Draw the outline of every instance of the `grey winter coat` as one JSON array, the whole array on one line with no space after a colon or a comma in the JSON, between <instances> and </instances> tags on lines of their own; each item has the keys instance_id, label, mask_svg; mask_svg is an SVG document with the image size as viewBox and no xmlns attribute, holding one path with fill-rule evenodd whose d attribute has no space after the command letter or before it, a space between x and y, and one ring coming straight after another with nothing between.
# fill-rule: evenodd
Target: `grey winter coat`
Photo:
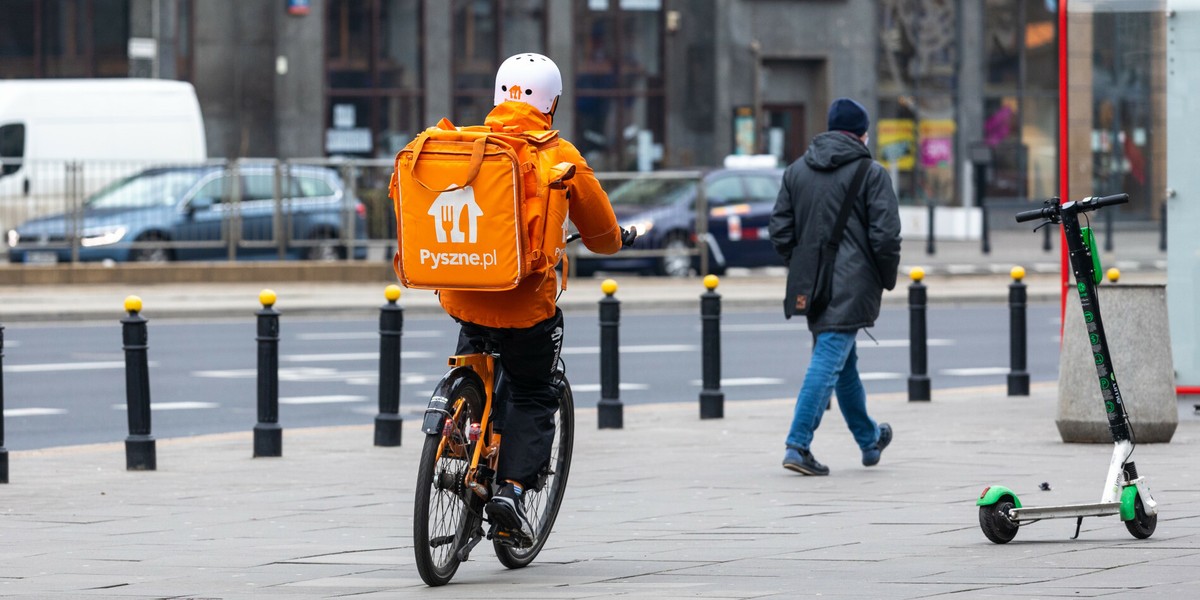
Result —
<instances>
[{"instance_id":1,"label":"grey winter coat","mask_svg":"<svg viewBox=\"0 0 1200 600\"><path fill-rule=\"evenodd\" d=\"M836 256L830 304L822 314L808 317L808 328L814 333L826 331L853 331L874 325L880 311L882 291L893 289L896 283L901 241L897 199L888 172L873 160L856 197ZM815 264L815 261L790 261L794 252L816 257L820 247L829 237L860 158L870 158L870 151L858 138L846 132L830 131L816 136L805 154L786 169L769 225L771 243L790 266L788 282L794 281L796 264Z\"/></svg>"}]
</instances>

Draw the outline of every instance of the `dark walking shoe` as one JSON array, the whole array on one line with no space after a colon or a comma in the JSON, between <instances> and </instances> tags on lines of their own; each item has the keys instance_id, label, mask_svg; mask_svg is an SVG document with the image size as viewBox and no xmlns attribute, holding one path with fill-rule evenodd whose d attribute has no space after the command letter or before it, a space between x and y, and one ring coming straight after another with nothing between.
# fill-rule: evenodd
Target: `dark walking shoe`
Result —
<instances>
[{"instance_id":1,"label":"dark walking shoe","mask_svg":"<svg viewBox=\"0 0 1200 600\"><path fill-rule=\"evenodd\" d=\"M497 538L503 542L519 547L527 547L532 544L534 533L533 528L524 512L521 498L522 494L509 482L486 504L485 510L488 517L497 529Z\"/></svg>"},{"instance_id":2,"label":"dark walking shoe","mask_svg":"<svg viewBox=\"0 0 1200 600\"><path fill-rule=\"evenodd\" d=\"M817 461L810 451L796 448L788 448L785 453L785 457L782 464L784 468L806 475L813 476L824 476L829 474L830 470L824 465Z\"/></svg>"},{"instance_id":3,"label":"dark walking shoe","mask_svg":"<svg viewBox=\"0 0 1200 600\"><path fill-rule=\"evenodd\" d=\"M880 435L877 441L871 449L862 451L862 464L865 466L875 466L880 460L882 451L890 444L893 436L893 432L891 426L887 423L881 423L879 426Z\"/></svg>"}]
</instances>

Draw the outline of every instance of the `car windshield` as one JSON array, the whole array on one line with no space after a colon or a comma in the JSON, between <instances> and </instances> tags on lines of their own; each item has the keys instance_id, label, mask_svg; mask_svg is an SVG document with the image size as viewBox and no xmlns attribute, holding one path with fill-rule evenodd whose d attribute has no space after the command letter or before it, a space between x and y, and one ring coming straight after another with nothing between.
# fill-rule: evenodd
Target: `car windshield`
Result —
<instances>
[{"instance_id":1,"label":"car windshield","mask_svg":"<svg viewBox=\"0 0 1200 600\"><path fill-rule=\"evenodd\" d=\"M95 194L86 201L88 208L145 208L159 206L173 206L196 181L201 173L197 171L164 171L141 173L113 183Z\"/></svg>"},{"instance_id":2,"label":"car windshield","mask_svg":"<svg viewBox=\"0 0 1200 600\"><path fill-rule=\"evenodd\" d=\"M668 205L692 193L696 186L696 181L687 179L667 179L641 178L627 181L614 189L609 195L610 202L614 205L632 206L645 208Z\"/></svg>"}]
</instances>

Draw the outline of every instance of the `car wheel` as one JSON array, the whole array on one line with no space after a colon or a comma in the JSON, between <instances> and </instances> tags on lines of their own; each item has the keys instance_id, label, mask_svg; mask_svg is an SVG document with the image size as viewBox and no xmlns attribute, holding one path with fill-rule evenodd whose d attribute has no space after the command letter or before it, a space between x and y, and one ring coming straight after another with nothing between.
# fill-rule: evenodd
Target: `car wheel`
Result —
<instances>
[{"instance_id":1,"label":"car wheel","mask_svg":"<svg viewBox=\"0 0 1200 600\"><path fill-rule=\"evenodd\" d=\"M676 233L667 238L663 246L664 255L660 258L658 274L675 277L686 277L692 273L692 244L683 233Z\"/></svg>"},{"instance_id":2,"label":"car wheel","mask_svg":"<svg viewBox=\"0 0 1200 600\"><path fill-rule=\"evenodd\" d=\"M135 248L130 251L129 261L133 262L156 263L164 263L172 261L174 258L172 250L166 247L151 247L149 248ZM138 237L134 242L166 242L170 240L162 234L150 233Z\"/></svg>"},{"instance_id":3,"label":"car wheel","mask_svg":"<svg viewBox=\"0 0 1200 600\"><path fill-rule=\"evenodd\" d=\"M316 234L310 238L315 244L308 247L305 256L307 259L317 261L336 261L345 258L345 248L340 244L336 235L331 232L322 232Z\"/></svg>"}]
</instances>

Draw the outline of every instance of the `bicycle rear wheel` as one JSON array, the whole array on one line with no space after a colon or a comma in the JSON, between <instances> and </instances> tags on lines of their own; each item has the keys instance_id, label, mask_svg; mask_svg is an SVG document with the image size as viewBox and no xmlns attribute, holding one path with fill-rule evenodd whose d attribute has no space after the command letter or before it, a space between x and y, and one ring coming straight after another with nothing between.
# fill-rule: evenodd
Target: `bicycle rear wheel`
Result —
<instances>
[{"instance_id":1,"label":"bicycle rear wheel","mask_svg":"<svg viewBox=\"0 0 1200 600\"><path fill-rule=\"evenodd\" d=\"M419 464L415 498L413 532L417 568L423 581L431 586L444 585L450 581L460 564L459 551L480 526L481 516L470 505L474 493L467 489L464 480L475 444L469 441L468 433L471 423L478 423L485 395L475 380L464 378L453 384L447 397L452 399L447 409L454 418L447 418L448 424L441 432L426 436Z\"/></svg>"},{"instance_id":2,"label":"bicycle rear wheel","mask_svg":"<svg viewBox=\"0 0 1200 600\"><path fill-rule=\"evenodd\" d=\"M574 414L573 397L565 375L560 374L562 385L559 408L555 417L555 439L548 464L541 471L537 491L528 490L524 493L523 502L526 514L534 528L534 540L528 548L518 548L493 539L493 545L499 561L508 568L513 569L525 567L533 561L545 544L549 536L564 497L572 455L574 427Z\"/></svg>"}]
</instances>

